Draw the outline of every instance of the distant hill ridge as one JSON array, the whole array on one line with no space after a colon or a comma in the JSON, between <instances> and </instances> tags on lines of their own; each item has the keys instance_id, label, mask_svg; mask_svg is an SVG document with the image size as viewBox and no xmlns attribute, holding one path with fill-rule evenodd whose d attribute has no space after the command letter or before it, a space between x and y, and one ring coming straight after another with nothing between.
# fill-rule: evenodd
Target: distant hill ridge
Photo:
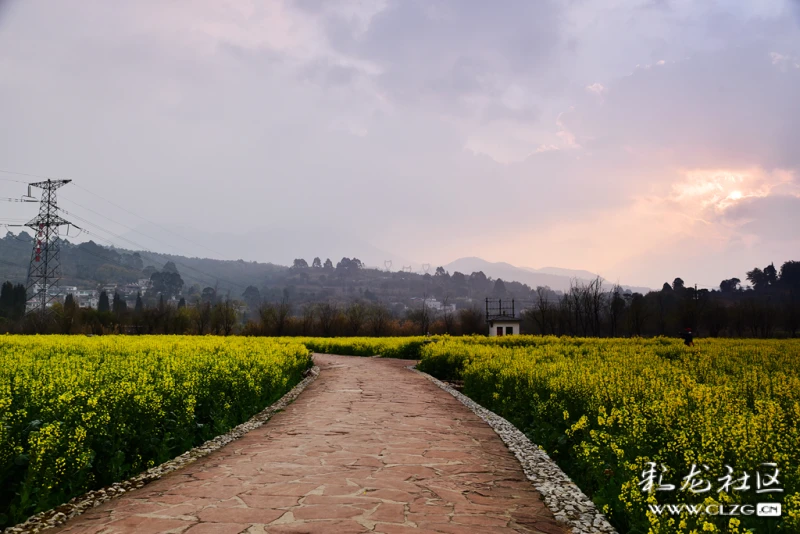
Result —
<instances>
[{"instance_id":1,"label":"distant hill ridge","mask_svg":"<svg viewBox=\"0 0 800 534\"><path fill-rule=\"evenodd\" d=\"M159 253L108 248L89 242L78 245L65 242L62 246L62 256L64 283L72 285L90 285L99 281L106 283L126 283L145 276L140 269L149 265L159 270L168 260L175 262L187 285L195 283L205 286L219 286L240 293L248 285L262 285L264 281L289 268L277 264L260 262L221 260ZM588 271L549 267L538 269L527 267L518 267L505 262L490 262L478 257L464 257L442 266L451 274L457 271L467 276L474 272L483 272L487 277L525 284L534 289L538 286L547 286L556 291L567 291L572 280L587 281L594 279L597 275ZM0 269L0 277L17 282L24 282L30 257L31 237L27 234L18 236L8 233L5 238L0 238L0 255L3 259ZM141 254L140 265L135 268L126 262L132 254ZM622 286L633 291L646 293L649 288ZM343 258L331 257L334 265ZM399 266L395 266L391 271L400 271ZM309 264L313 258L305 258Z\"/></svg>"},{"instance_id":2,"label":"distant hill ridge","mask_svg":"<svg viewBox=\"0 0 800 534\"><path fill-rule=\"evenodd\" d=\"M532 288L539 286L547 286L554 290L567 291L573 278L584 282L595 279L599 275L585 270L578 270L550 267L538 269L527 267L518 267L505 262L490 262L478 257L464 257L442 266L451 273L457 271L467 274L481 270L485 275L496 279L500 278L506 281L515 281L526 284ZM624 289L628 289L634 292L647 293L651 288L621 285ZM612 282L603 279L609 286Z\"/></svg>"}]
</instances>

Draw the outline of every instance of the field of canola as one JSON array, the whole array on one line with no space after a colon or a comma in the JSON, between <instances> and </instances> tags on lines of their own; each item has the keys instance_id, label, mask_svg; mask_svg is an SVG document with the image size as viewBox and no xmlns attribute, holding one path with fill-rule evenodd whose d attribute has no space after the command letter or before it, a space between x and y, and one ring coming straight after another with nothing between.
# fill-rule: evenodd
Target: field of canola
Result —
<instances>
[{"instance_id":1,"label":"field of canola","mask_svg":"<svg viewBox=\"0 0 800 534\"><path fill-rule=\"evenodd\" d=\"M423 336L413 336L409 337L337 337L330 338L310 337L282 338L287 340L293 339L305 344L313 352L329 354L357 356L372 356L379 355L383 357L406 359L418 359L422 346L437 339L443 339L438 336L427 337Z\"/></svg>"},{"instance_id":2,"label":"field of canola","mask_svg":"<svg viewBox=\"0 0 800 534\"><path fill-rule=\"evenodd\" d=\"M113 483L169 459L249 418L289 390L311 364L307 351L363 356L421 358L420 368L442 379L463 380L465 394L510 420L547 451L608 516L621 532L663 534L701 532L800 533L800 341L702 340L692 349L673 339L594 339L518 336L509 337L319 338L123 337L5 336L0 337L0 519L0 529L91 489ZM650 461L669 467L664 482L680 483L693 464L710 468L702 474L713 481L729 464L739 476L744 469L752 474L761 462L778 463L782 493L756 496L754 474L749 491L691 493L682 491L642 493L642 473ZM783 504L782 518L659 516L647 512L649 503L751 503L777 500Z\"/></svg>"},{"instance_id":3,"label":"field of canola","mask_svg":"<svg viewBox=\"0 0 800 534\"><path fill-rule=\"evenodd\" d=\"M34 513L46 510L90 489L107 486L170 459L243 422L285 394L302 379L303 372L312 365L305 345L288 339L197 337L140 337L0 336L0 528L18 523Z\"/></svg>"},{"instance_id":4,"label":"field of canola","mask_svg":"<svg viewBox=\"0 0 800 534\"><path fill-rule=\"evenodd\" d=\"M425 345L421 350L420 368L440 378L464 381L464 393L484 406L508 419L542 447L608 516L620 532L638 533L743 532L773 533L800 532L800 340L701 340L691 349L672 339L591 339L521 336L501 338L455 338ZM753 504L773 501L782 503L782 518L690 516L669 517L648 512L648 504L706 503ZM648 461L669 468L662 482L676 484L676 490L644 493L640 485ZM773 474L773 468L758 466L764 462L778 463L781 492L756 494L756 469ZM688 476L693 463L701 473L695 480L706 479L714 483L711 490L703 493L681 492L682 478ZM750 490L718 492L727 471L724 465L733 467L736 479L748 470Z\"/></svg>"}]
</instances>

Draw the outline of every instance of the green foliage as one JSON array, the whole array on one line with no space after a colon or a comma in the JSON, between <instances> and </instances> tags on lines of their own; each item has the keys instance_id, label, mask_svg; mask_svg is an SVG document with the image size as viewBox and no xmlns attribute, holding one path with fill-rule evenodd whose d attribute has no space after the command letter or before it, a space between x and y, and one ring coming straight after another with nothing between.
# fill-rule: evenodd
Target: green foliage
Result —
<instances>
[{"instance_id":1,"label":"green foliage","mask_svg":"<svg viewBox=\"0 0 800 534\"><path fill-rule=\"evenodd\" d=\"M152 285L152 292L163 296L167 299L179 295L185 283L177 272L169 271L165 270L165 271L153 273L150 278ZM174 264L171 265L174 269Z\"/></svg>"},{"instance_id":2,"label":"green foliage","mask_svg":"<svg viewBox=\"0 0 800 534\"><path fill-rule=\"evenodd\" d=\"M244 421L283 395L302 378L302 372L312 365L306 347L296 342L258 338L136 337L0 336L0 481L0 517L6 518L6 526L20 521L37 512L51 508L83 492L119 481L174 457Z\"/></svg>"}]
</instances>

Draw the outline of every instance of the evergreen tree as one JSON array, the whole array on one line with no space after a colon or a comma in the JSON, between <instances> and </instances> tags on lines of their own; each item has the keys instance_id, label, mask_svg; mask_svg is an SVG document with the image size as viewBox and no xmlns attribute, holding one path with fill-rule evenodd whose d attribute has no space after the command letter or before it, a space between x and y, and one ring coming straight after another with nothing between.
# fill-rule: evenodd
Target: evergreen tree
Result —
<instances>
[{"instance_id":1,"label":"evergreen tree","mask_svg":"<svg viewBox=\"0 0 800 534\"><path fill-rule=\"evenodd\" d=\"M98 311L101 313L106 313L111 310L110 305L109 299L107 294L105 291L101 291L99 298L98 307Z\"/></svg>"},{"instance_id":2,"label":"evergreen tree","mask_svg":"<svg viewBox=\"0 0 800 534\"><path fill-rule=\"evenodd\" d=\"M64 304L64 309L65 313L70 312L74 312L77 308L75 300L71 293L66 296Z\"/></svg>"},{"instance_id":3,"label":"evergreen tree","mask_svg":"<svg viewBox=\"0 0 800 534\"><path fill-rule=\"evenodd\" d=\"M119 315L127 310L127 304L121 297L116 291L115 291L112 303L112 311L117 315Z\"/></svg>"},{"instance_id":4,"label":"evergreen tree","mask_svg":"<svg viewBox=\"0 0 800 534\"><path fill-rule=\"evenodd\" d=\"M182 297L179 302L178 305L178 309L181 309L186 307L186 302L184 298Z\"/></svg>"},{"instance_id":5,"label":"evergreen tree","mask_svg":"<svg viewBox=\"0 0 800 534\"><path fill-rule=\"evenodd\" d=\"M507 292L505 284L502 279L498 278L495 282L493 289L493 295L497 297L504 297Z\"/></svg>"},{"instance_id":6,"label":"evergreen tree","mask_svg":"<svg viewBox=\"0 0 800 534\"><path fill-rule=\"evenodd\" d=\"M142 293L138 292L135 307L135 312L138 314L142 312L144 307L142 299L141 294Z\"/></svg>"},{"instance_id":7,"label":"evergreen tree","mask_svg":"<svg viewBox=\"0 0 800 534\"><path fill-rule=\"evenodd\" d=\"M247 287L242 295L243 298L249 307L254 310L258 307L261 302L261 295L259 289L256 287L251 285Z\"/></svg>"},{"instance_id":8,"label":"evergreen tree","mask_svg":"<svg viewBox=\"0 0 800 534\"><path fill-rule=\"evenodd\" d=\"M13 300L11 318L17 320L22 318L26 312L27 298L26 287L22 284L17 284L13 289Z\"/></svg>"},{"instance_id":9,"label":"evergreen tree","mask_svg":"<svg viewBox=\"0 0 800 534\"><path fill-rule=\"evenodd\" d=\"M10 317L14 306L14 287L11 281L6 281L0 289L0 317Z\"/></svg>"},{"instance_id":10,"label":"evergreen tree","mask_svg":"<svg viewBox=\"0 0 800 534\"><path fill-rule=\"evenodd\" d=\"M62 333L66 334L70 334L78 316L78 306L72 294L68 294L65 299L63 307L62 324Z\"/></svg>"}]
</instances>

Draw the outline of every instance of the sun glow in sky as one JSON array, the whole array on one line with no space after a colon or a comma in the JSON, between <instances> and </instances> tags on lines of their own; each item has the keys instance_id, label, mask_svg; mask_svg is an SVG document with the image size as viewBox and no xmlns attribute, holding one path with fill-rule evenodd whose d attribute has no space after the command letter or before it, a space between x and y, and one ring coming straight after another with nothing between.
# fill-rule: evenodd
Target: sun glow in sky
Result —
<instances>
[{"instance_id":1,"label":"sun glow in sky","mask_svg":"<svg viewBox=\"0 0 800 534\"><path fill-rule=\"evenodd\" d=\"M800 117L800 5L791 0L759 2L707 2L630 0L468 2L457 0L289 0L137 2L14 0L0 4L0 168L65 178L222 252L226 258L290 263L293 257L358 256L369 264L445 264L464 255L534 267L552 266L592 270L613 281L655 287L677 276L709 286L758 266L800 258L800 151L796 150ZM91 220L75 203L92 208L118 222L109 228L122 235L142 222L74 187L62 190L66 205ZM25 205L1 206L0 221L28 217ZM208 255L188 242L179 241L174 252ZM18 196L14 183L0 181L0 196Z\"/></svg>"}]
</instances>

